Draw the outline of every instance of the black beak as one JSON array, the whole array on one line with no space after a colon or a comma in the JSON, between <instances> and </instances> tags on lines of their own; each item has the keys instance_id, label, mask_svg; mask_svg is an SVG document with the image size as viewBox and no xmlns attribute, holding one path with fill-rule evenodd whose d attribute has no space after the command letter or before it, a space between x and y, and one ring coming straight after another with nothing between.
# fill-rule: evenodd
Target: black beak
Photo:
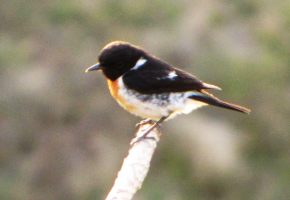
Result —
<instances>
[{"instance_id":1,"label":"black beak","mask_svg":"<svg viewBox=\"0 0 290 200\"><path fill-rule=\"evenodd\" d=\"M100 64L98 63L96 64L95 64L91 66L85 70L86 73L91 71L100 70L101 68Z\"/></svg>"}]
</instances>

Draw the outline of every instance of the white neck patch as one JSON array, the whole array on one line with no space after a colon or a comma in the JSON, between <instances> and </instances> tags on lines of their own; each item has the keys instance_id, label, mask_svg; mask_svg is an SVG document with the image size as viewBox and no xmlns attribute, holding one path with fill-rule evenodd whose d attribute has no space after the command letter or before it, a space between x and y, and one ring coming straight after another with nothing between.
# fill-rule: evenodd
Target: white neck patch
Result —
<instances>
[{"instance_id":1,"label":"white neck patch","mask_svg":"<svg viewBox=\"0 0 290 200\"><path fill-rule=\"evenodd\" d=\"M144 58L142 57L140 58L139 58L134 66L131 70L137 70L138 69L146 63L148 61Z\"/></svg>"}]
</instances>

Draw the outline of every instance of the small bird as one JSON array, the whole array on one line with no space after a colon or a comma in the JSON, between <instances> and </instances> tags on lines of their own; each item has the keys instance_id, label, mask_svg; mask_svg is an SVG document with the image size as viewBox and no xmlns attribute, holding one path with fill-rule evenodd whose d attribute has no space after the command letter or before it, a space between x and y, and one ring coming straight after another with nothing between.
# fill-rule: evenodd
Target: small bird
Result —
<instances>
[{"instance_id":1,"label":"small bird","mask_svg":"<svg viewBox=\"0 0 290 200\"><path fill-rule=\"evenodd\" d=\"M98 58L98 63L86 69L86 72L97 70L101 70L106 78L111 95L125 110L144 119L154 120L156 123L152 129L165 120L171 119L179 114L187 114L196 109L207 105L211 105L249 114L250 110L244 107L223 101L219 99L207 91L208 89L222 90L217 86L203 82L193 75L175 67L162 60L157 57L150 54L141 48L127 42L119 41L115 41L106 45L101 51Z\"/></svg>"}]
</instances>

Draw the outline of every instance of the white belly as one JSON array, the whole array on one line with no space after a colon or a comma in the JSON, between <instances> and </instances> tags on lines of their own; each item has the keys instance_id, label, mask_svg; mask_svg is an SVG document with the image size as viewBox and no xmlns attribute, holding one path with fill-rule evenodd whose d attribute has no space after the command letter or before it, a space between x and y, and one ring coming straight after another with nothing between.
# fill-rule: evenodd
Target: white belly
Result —
<instances>
[{"instance_id":1,"label":"white belly","mask_svg":"<svg viewBox=\"0 0 290 200\"><path fill-rule=\"evenodd\" d=\"M129 90L125 88L121 78L118 80L119 84L119 88L118 92L121 97L127 102L131 105L135 105L135 109L129 110L128 111L134 114L143 118L149 118L154 120L158 120L162 117L170 115L169 119L179 114L187 114L200 107L208 105L202 102L193 100L188 98L190 96L194 94L194 92L176 93L171 93L153 94L147 95L149 94L141 94L133 90ZM125 107L122 104L120 105Z\"/></svg>"}]
</instances>

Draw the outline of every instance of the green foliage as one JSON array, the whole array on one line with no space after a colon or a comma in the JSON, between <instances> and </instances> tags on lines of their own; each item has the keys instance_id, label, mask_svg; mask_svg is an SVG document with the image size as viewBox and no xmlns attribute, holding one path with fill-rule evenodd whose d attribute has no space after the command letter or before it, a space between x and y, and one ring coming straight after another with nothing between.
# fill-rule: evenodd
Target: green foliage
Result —
<instances>
[{"instance_id":1,"label":"green foliage","mask_svg":"<svg viewBox=\"0 0 290 200\"><path fill-rule=\"evenodd\" d=\"M103 79L100 74L83 74L86 67L96 62L99 50L109 41L122 39L140 45L171 63L197 75L202 80L221 86L223 91L214 93L222 98L250 107L253 111L249 116L208 108L180 118L185 124L179 124L174 120L164 123L165 128L171 124L181 130L185 126L189 126L193 135L202 130L209 131L212 137L197 138L177 132L175 136L172 130L166 130L161 138L161 144L143 188L138 194L143 199L287 199L289 195L290 175L289 171L290 163L289 154L290 150L289 121L290 116L289 95L290 59L290 3L286 1L253 1L249 0L219 1L152 1L114 0L86 1L68 0L63 1L11 0L0 3L0 90L0 199L27 199L31 200L62 199L102 199L110 187L128 147L129 139L133 137L135 118L124 112L110 97ZM232 154L233 160L214 173L208 170L214 168L208 158L215 160L212 144L226 149L227 145L238 146L238 153ZM199 151L198 141L206 146L217 133L222 140L212 143L207 147L208 151ZM239 137L234 143L222 132ZM227 168L231 163L234 167L228 173ZM203 163L204 169L198 169L199 163ZM220 129L214 127L217 119ZM177 141L173 139L177 135L181 139ZM221 158L226 159L227 150ZM187 141L187 145L179 141Z\"/></svg>"},{"instance_id":2,"label":"green foliage","mask_svg":"<svg viewBox=\"0 0 290 200\"><path fill-rule=\"evenodd\" d=\"M62 25L68 23L74 23L79 22L79 23L85 20L85 16L86 17L81 8L77 4L72 1L62 1L57 3L48 8L47 13L48 14L46 14L49 20L52 24L57 24Z\"/></svg>"}]
</instances>

